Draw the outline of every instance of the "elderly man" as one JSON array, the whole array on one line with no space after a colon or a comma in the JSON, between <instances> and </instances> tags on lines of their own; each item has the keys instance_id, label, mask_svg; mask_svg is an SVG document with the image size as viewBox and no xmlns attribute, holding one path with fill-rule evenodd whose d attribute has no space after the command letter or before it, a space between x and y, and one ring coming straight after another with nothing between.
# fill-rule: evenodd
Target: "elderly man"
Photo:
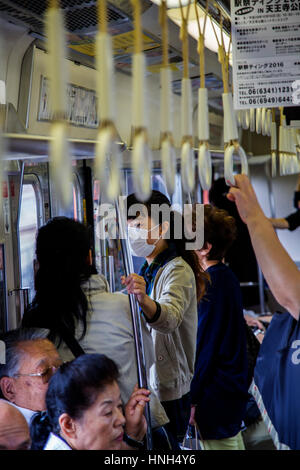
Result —
<instances>
[{"instance_id":1,"label":"elderly man","mask_svg":"<svg viewBox=\"0 0 300 470\"><path fill-rule=\"evenodd\" d=\"M29 450L31 442L28 424L27 423L24 417L18 409L5 400L0 400L0 450Z\"/></svg>"},{"instance_id":2,"label":"elderly man","mask_svg":"<svg viewBox=\"0 0 300 470\"><path fill-rule=\"evenodd\" d=\"M45 329L23 328L7 332L0 339L5 342L6 349L6 363L0 366L0 385L2 397L17 407L24 416L29 426L32 417L35 413L46 409L45 398L49 380L61 363L60 357L54 345L46 338L49 332Z\"/></svg>"}]
</instances>

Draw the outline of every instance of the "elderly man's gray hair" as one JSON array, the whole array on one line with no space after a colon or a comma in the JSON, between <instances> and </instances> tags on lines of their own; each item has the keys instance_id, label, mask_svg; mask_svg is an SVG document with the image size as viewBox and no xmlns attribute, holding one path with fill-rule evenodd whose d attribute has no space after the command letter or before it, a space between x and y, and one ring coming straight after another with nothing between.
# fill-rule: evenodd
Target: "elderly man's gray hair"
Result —
<instances>
[{"instance_id":1,"label":"elderly man's gray hair","mask_svg":"<svg viewBox=\"0 0 300 470\"><path fill-rule=\"evenodd\" d=\"M43 339L47 339L49 333L49 329L35 328L21 328L9 331L0 336L0 340L5 343L5 364L0 364L0 379L3 377L11 377L18 373L22 352L18 346L20 343L39 340ZM0 396L1 398L1 391Z\"/></svg>"}]
</instances>

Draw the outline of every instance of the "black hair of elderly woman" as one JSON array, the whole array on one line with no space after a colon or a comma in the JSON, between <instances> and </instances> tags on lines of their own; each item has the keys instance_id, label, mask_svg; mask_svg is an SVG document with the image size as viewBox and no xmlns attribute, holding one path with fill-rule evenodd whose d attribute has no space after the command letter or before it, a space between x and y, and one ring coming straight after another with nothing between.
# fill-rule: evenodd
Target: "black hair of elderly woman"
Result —
<instances>
[{"instance_id":1,"label":"black hair of elderly woman","mask_svg":"<svg viewBox=\"0 0 300 470\"><path fill-rule=\"evenodd\" d=\"M142 447L147 425L143 413L150 391L136 387L125 407L121 400L119 387L117 382L119 375L117 366L113 361L104 355L98 354L86 354L62 365L50 380L46 397L47 415L40 418L48 423L43 425L44 429L48 428L49 435L44 450L122 450L133 449ZM36 421L35 426L37 434L39 425Z\"/></svg>"}]
</instances>

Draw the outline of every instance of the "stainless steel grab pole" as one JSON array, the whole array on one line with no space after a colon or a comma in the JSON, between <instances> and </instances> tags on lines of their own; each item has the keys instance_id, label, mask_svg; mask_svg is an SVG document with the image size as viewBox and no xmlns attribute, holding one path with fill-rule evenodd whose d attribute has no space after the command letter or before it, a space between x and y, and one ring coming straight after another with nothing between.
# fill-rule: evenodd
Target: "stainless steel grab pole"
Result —
<instances>
[{"instance_id":1,"label":"stainless steel grab pole","mask_svg":"<svg viewBox=\"0 0 300 470\"><path fill-rule=\"evenodd\" d=\"M136 354L138 379L138 385L142 388L147 388L147 373L143 340L140 314L138 301L136 299L134 294L130 294L129 297L132 320ZM121 248L125 272L126 276L134 272L132 257L129 249L127 237L127 226L126 217L123 200L120 198L120 207L117 200L115 201ZM147 423L147 432L146 436L147 450L152 450L152 436L151 425L150 406L147 402L145 409L145 415Z\"/></svg>"}]
</instances>

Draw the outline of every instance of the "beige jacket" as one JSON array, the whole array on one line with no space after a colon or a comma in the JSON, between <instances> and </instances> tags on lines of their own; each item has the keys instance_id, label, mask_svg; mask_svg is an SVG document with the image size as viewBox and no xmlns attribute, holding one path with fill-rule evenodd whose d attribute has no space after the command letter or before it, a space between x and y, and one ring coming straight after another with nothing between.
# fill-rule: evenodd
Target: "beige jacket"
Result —
<instances>
[{"instance_id":1,"label":"beige jacket","mask_svg":"<svg viewBox=\"0 0 300 470\"><path fill-rule=\"evenodd\" d=\"M161 401L168 401L178 399L190 391L190 386L194 371L194 367L196 348L197 322L197 303L196 284L194 274L190 266L180 257L176 257L158 270L150 297L161 304L161 314L158 320L148 325L152 335L155 352L155 363L150 370L150 385L156 392Z\"/></svg>"},{"instance_id":2,"label":"beige jacket","mask_svg":"<svg viewBox=\"0 0 300 470\"><path fill-rule=\"evenodd\" d=\"M87 329L86 334L83 339L79 340L80 345L86 353L101 353L106 355L115 361L119 369L120 374L119 385L123 402L127 402L137 381L137 374L135 350L131 316L128 295L114 293L110 293L108 284L104 277L100 275L92 275L89 280L82 285L83 290L87 298L89 307L87 318ZM151 422L153 428L164 425L169 421L167 416L155 393L151 392L150 399ZM151 336L142 317L142 330L147 367L148 371L154 362L154 354ZM73 355L67 346L62 342L59 348L59 353L64 361L68 361L73 359ZM79 325L76 329L76 338L79 339L82 333L82 329Z\"/></svg>"}]
</instances>

